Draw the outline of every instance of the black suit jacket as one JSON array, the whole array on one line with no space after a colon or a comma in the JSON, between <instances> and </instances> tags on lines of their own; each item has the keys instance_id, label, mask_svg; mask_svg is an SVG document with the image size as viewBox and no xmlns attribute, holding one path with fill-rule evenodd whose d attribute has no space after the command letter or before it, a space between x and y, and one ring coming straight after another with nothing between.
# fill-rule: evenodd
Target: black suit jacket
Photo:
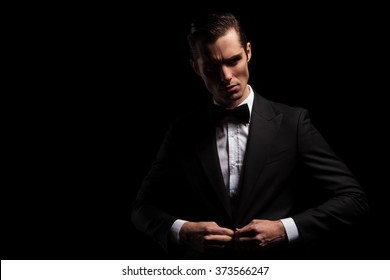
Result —
<instances>
[{"instance_id":1,"label":"black suit jacket","mask_svg":"<svg viewBox=\"0 0 390 280\"><path fill-rule=\"evenodd\" d=\"M280 247L291 248L301 248L326 238L327 235L354 224L368 213L368 205L366 195L362 188L345 164L332 150L321 135L312 124L307 110L289 106L267 100L255 92L244 164L241 176L237 205L232 204L225 188L216 147L215 126L212 120L212 103L173 122L163 142L157 157L150 171L144 180L133 205L132 220L136 228L150 236L165 249L169 251L182 253L184 257L199 258L211 256L201 256L184 247L177 251L170 238L170 229L175 219L183 219L191 221L214 221L221 226L233 229L244 226L254 219L266 219L275 220L289 217L293 218L299 230L300 240L294 247L288 244ZM275 258L275 255L255 254L255 258ZM292 255L278 255L282 258L290 258ZM280 254L279 249L271 250Z\"/></svg>"}]
</instances>

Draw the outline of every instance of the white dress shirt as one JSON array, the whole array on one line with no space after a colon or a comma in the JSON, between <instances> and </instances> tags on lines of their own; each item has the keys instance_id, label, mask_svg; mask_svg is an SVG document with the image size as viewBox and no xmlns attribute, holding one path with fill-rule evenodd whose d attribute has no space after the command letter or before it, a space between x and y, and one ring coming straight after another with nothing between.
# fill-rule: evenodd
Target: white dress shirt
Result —
<instances>
[{"instance_id":1,"label":"white dress shirt","mask_svg":"<svg viewBox=\"0 0 390 280\"><path fill-rule=\"evenodd\" d=\"M249 132L249 123L245 124L240 122L224 119L216 129L216 139L219 159L222 173L224 180L225 186L230 196L236 195L237 191L245 153L247 140ZM251 89L250 94L240 105L247 104L251 115L254 95ZM221 105L214 101L216 105Z\"/></svg>"}]
</instances>

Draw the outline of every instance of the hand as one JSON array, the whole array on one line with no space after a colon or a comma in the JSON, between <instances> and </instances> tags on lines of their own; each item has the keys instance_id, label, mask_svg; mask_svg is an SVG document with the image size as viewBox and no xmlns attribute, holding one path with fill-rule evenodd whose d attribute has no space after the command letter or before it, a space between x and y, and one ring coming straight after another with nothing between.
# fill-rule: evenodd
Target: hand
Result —
<instances>
[{"instance_id":1,"label":"hand","mask_svg":"<svg viewBox=\"0 0 390 280\"><path fill-rule=\"evenodd\" d=\"M201 252L212 252L220 250L224 248L227 244L233 240L234 231L230 229L221 227L215 222L185 222L182 227L179 234L179 238L182 243L186 243L194 249Z\"/></svg>"},{"instance_id":2,"label":"hand","mask_svg":"<svg viewBox=\"0 0 390 280\"><path fill-rule=\"evenodd\" d=\"M250 251L263 250L272 246L274 246L286 240L286 234L283 223L279 220L276 221L255 219L245 226L236 230L234 238L234 242L236 243L238 250Z\"/></svg>"}]
</instances>

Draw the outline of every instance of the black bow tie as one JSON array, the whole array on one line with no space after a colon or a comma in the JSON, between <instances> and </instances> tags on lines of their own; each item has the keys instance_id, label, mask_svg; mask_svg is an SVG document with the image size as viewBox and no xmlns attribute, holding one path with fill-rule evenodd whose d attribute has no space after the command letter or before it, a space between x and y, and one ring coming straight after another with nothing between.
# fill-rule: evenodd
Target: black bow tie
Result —
<instances>
[{"instance_id":1,"label":"black bow tie","mask_svg":"<svg viewBox=\"0 0 390 280\"><path fill-rule=\"evenodd\" d=\"M249 108L247 104L244 104L235 108L231 109L226 109L218 105L214 104L213 107L213 115L216 122L220 122L223 119L227 117L232 118L234 118L244 123L249 123L250 115Z\"/></svg>"}]
</instances>

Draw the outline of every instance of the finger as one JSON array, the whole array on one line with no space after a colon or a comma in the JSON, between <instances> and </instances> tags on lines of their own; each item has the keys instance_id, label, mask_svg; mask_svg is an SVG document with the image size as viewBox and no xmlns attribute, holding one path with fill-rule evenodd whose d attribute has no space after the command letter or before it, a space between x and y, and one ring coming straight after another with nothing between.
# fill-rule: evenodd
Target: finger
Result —
<instances>
[{"instance_id":1,"label":"finger","mask_svg":"<svg viewBox=\"0 0 390 280\"><path fill-rule=\"evenodd\" d=\"M235 237L252 237L258 234L259 232L258 230L251 225L249 225L244 227L240 229L238 229L235 233Z\"/></svg>"},{"instance_id":2,"label":"finger","mask_svg":"<svg viewBox=\"0 0 390 280\"><path fill-rule=\"evenodd\" d=\"M208 245L222 245L231 242L233 239L233 237L225 235L209 235L204 237L204 243Z\"/></svg>"},{"instance_id":3,"label":"finger","mask_svg":"<svg viewBox=\"0 0 390 280\"><path fill-rule=\"evenodd\" d=\"M234 235L234 231L230 229L221 227L216 227L208 230L207 233L213 235L223 235L233 237Z\"/></svg>"},{"instance_id":4,"label":"finger","mask_svg":"<svg viewBox=\"0 0 390 280\"><path fill-rule=\"evenodd\" d=\"M236 238L235 241L236 242L243 244L258 244L259 242L259 240L255 238L249 237L238 237L240 238Z\"/></svg>"}]
</instances>

